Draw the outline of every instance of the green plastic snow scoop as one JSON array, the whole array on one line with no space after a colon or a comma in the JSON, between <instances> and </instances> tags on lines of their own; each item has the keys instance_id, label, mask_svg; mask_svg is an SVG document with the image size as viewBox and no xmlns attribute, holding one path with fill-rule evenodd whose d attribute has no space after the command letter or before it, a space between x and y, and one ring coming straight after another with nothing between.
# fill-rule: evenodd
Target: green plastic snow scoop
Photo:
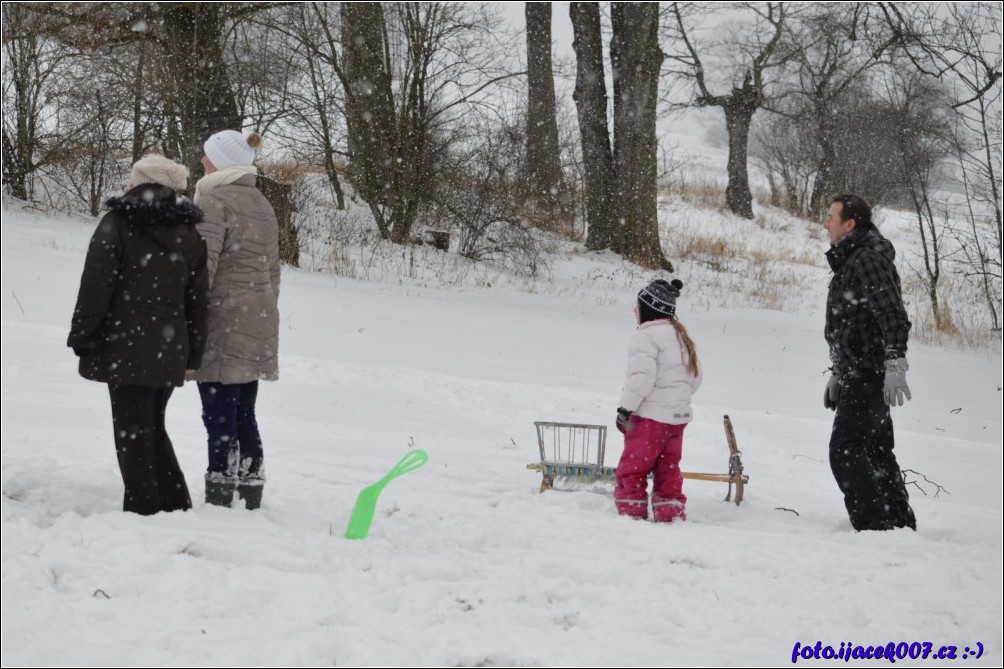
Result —
<instances>
[{"instance_id":1,"label":"green plastic snow scoop","mask_svg":"<svg viewBox=\"0 0 1004 669\"><path fill-rule=\"evenodd\" d=\"M417 469L424 465L428 459L427 453L421 450L414 450L405 455L381 480L363 489L358 496L349 521L345 535L347 539L363 539L367 537L373 518L379 495L385 486L394 479L404 474Z\"/></svg>"}]
</instances>

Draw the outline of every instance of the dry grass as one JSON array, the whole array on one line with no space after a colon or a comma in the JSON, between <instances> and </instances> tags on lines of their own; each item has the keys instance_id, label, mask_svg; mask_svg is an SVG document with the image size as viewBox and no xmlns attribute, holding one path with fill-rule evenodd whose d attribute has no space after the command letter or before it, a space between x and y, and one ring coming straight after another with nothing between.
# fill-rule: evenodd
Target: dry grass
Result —
<instances>
[{"instance_id":1,"label":"dry grass","mask_svg":"<svg viewBox=\"0 0 1004 669\"><path fill-rule=\"evenodd\" d=\"M303 176L313 174L326 176L323 166L307 164L289 160L263 162L260 166L263 173L274 179L283 183L293 183ZM347 171L347 165L343 163L335 166L340 179L345 179Z\"/></svg>"},{"instance_id":2,"label":"dry grass","mask_svg":"<svg viewBox=\"0 0 1004 669\"><path fill-rule=\"evenodd\" d=\"M806 291L811 284L801 279L805 271L796 266L819 267L820 261L803 250L796 251L794 245L778 244L773 240L785 230L771 232L771 221L762 215L759 221L732 220L728 213L705 217L692 203L705 197L707 186L702 185L696 194L689 192L673 197L685 206L670 214L665 233L664 245L673 260L691 269L690 281L700 281L703 293L717 306L744 307L783 311L801 309Z\"/></svg>"},{"instance_id":3,"label":"dry grass","mask_svg":"<svg viewBox=\"0 0 1004 669\"><path fill-rule=\"evenodd\" d=\"M963 310L956 311L949 306L942 305L937 323L929 306L925 303L918 303L910 316L912 324L910 335L911 340L934 345L943 345L971 350L997 348L1001 346L1001 332L992 330L988 322L963 315ZM972 312L969 308L964 313Z\"/></svg>"},{"instance_id":4,"label":"dry grass","mask_svg":"<svg viewBox=\"0 0 1004 669\"><path fill-rule=\"evenodd\" d=\"M685 259L705 259L712 258L716 259L735 258L745 255L746 251L734 242L719 236L704 236L697 235L682 235L674 238L673 243L674 257Z\"/></svg>"},{"instance_id":5,"label":"dry grass","mask_svg":"<svg viewBox=\"0 0 1004 669\"><path fill-rule=\"evenodd\" d=\"M943 273L938 283L939 317L935 319L925 282L917 272L904 267L900 272L903 292L912 326L910 334L911 340L932 344L964 349L1001 348L1001 331L992 329L993 325L983 296L978 288L957 273Z\"/></svg>"},{"instance_id":6,"label":"dry grass","mask_svg":"<svg viewBox=\"0 0 1004 669\"><path fill-rule=\"evenodd\" d=\"M826 260L819 254L804 250L796 251L789 247L778 246L769 250L753 249L748 252L750 258L757 263L788 263L813 267L824 267Z\"/></svg>"},{"instance_id":7,"label":"dry grass","mask_svg":"<svg viewBox=\"0 0 1004 669\"><path fill-rule=\"evenodd\" d=\"M355 262L345 246L339 245L331 245L324 257L321 265L326 271L336 275L348 278L355 279L359 278Z\"/></svg>"},{"instance_id":8,"label":"dry grass","mask_svg":"<svg viewBox=\"0 0 1004 669\"><path fill-rule=\"evenodd\" d=\"M685 202L696 207L715 210L722 210L725 206L725 192L724 187L714 180L709 178L690 178L682 177L678 180L662 186L659 191L659 195L663 197L678 196Z\"/></svg>"}]
</instances>

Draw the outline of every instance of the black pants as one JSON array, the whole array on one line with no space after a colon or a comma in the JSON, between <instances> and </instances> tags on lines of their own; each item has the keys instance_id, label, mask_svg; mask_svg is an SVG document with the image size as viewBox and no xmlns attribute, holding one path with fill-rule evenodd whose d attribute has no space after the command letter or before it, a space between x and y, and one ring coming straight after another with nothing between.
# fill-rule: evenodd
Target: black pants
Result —
<instances>
[{"instance_id":1,"label":"black pants","mask_svg":"<svg viewBox=\"0 0 1004 669\"><path fill-rule=\"evenodd\" d=\"M885 530L900 527L916 528L916 520L910 505L902 474L894 454L894 434L890 412L883 396L884 372L852 372L843 376L829 448L831 469L844 498L850 521L855 530Z\"/></svg>"},{"instance_id":2,"label":"black pants","mask_svg":"<svg viewBox=\"0 0 1004 669\"><path fill-rule=\"evenodd\" d=\"M116 450L120 470L125 487L123 510L149 516L160 511L188 510L192 507L188 489L165 427L165 411L174 388L158 388L142 386L109 384Z\"/></svg>"}]
</instances>

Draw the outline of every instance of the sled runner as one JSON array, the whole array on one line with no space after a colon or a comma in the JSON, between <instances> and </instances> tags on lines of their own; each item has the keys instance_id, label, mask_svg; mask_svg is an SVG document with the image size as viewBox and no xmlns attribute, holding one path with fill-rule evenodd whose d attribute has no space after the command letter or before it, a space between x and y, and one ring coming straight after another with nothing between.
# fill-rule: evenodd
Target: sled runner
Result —
<instances>
[{"instance_id":1,"label":"sled runner","mask_svg":"<svg viewBox=\"0 0 1004 669\"><path fill-rule=\"evenodd\" d=\"M541 493L553 487L556 478L577 483L585 483L615 480L615 467L604 466L607 426L539 421L535 422L541 461L528 464L527 469L540 471L542 475ZM724 482L729 486L725 501L733 501L737 506L742 502L745 486L750 477L744 473L741 456L730 419L726 414L723 419L729 455L727 473L723 474L694 472L681 472L684 479ZM731 496L735 485L735 497Z\"/></svg>"}]
</instances>

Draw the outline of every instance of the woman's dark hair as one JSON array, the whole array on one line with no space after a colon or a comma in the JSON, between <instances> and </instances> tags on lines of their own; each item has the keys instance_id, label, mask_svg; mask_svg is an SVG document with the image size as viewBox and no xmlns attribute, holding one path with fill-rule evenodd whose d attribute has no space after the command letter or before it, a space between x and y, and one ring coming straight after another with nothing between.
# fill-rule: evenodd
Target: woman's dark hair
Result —
<instances>
[{"instance_id":1,"label":"woman's dark hair","mask_svg":"<svg viewBox=\"0 0 1004 669\"><path fill-rule=\"evenodd\" d=\"M856 223L855 229L866 229L873 226L871 209L867 202L855 195L848 194L835 196L830 203L842 203L841 218L842 221L853 219Z\"/></svg>"}]
</instances>

